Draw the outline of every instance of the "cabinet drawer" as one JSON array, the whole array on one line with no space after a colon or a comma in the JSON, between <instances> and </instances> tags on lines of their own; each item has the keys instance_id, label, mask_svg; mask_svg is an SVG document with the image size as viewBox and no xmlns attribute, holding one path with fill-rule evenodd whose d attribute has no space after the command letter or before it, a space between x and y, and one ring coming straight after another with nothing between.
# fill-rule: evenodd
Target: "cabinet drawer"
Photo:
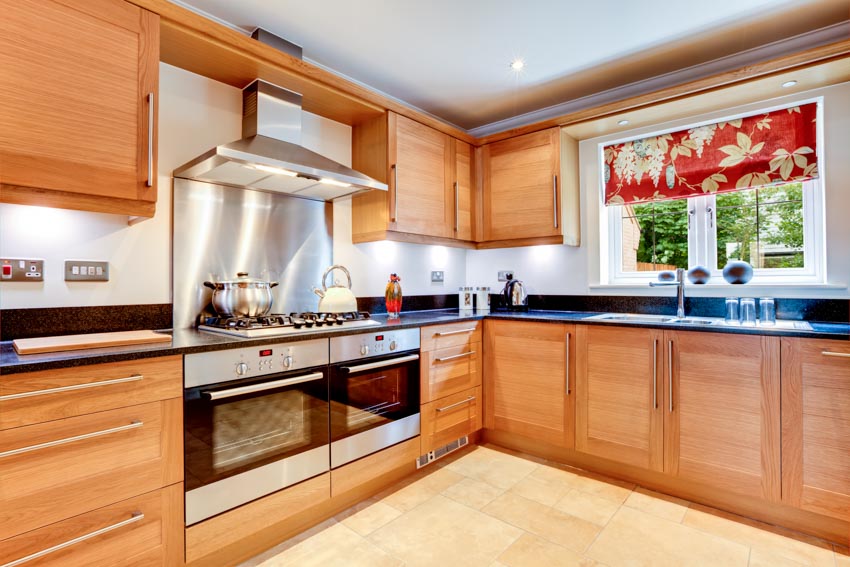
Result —
<instances>
[{"instance_id":1,"label":"cabinet drawer","mask_svg":"<svg viewBox=\"0 0 850 567\"><path fill-rule=\"evenodd\" d=\"M12 428L166 399L182 397L182 356L175 356L57 369L6 376L0 382L0 430Z\"/></svg>"},{"instance_id":2,"label":"cabinet drawer","mask_svg":"<svg viewBox=\"0 0 850 567\"><path fill-rule=\"evenodd\" d=\"M90 511L94 509L178 482L182 479L182 399L172 399L12 429L0 432L0 469L2 473L0 484L0 540Z\"/></svg>"},{"instance_id":3,"label":"cabinet drawer","mask_svg":"<svg viewBox=\"0 0 850 567\"><path fill-rule=\"evenodd\" d=\"M182 564L182 508L183 490L181 483L117 503L0 542L0 565L17 562L21 566L102 567L152 565L172 566Z\"/></svg>"},{"instance_id":4,"label":"cabinet drawer","mask_svg":"<svg viewBox=\"0 0 850 567\"><path fill-rule=\"evenodd\" d=\"M481 396L482 390L480 386L452 395L448 396L422 406L421 411L421 452L424 454L460 437L474 432L482 428Z\"/></svg>"},{"instance_id":5,"label":"cabinet drawer","mask_svg":"<svg viewBox=\"0 0 850 567\"><path fill-rule=\"evenodd\" d=\"M481 328L480 321L468 321L464 322L441 325L422 327L420 340L421 344L421 351L430 351L450 347L464 346L476 342L481 342Z\"/></svg>"},{"instance_id":6,"label":"cabinet drawer","mask_svg":"<svg viewBox=\"0 0 850 567\"><path fill-rule=\"evenodd\" d=\"M438 350L422 352L420 365L421 383L421 403L425 403L481 385L482 374L481 355L481 342L475 342L465 345L443 348Z\"/></svg>"}]
</instances>

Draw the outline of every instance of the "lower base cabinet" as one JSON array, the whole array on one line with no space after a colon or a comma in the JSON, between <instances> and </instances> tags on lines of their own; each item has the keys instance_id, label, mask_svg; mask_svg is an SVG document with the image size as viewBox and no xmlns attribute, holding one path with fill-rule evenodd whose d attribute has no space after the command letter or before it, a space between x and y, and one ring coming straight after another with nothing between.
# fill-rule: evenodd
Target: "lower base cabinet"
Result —
<instances>
[{"instance_id":1,"label":"lower base cabinet","mask_svg":"<svg viewBox=\"0 0 850 567\"><path fill-rule=\"evenodd\" d=\"M468 436L482 427L482 388L479 386L462 392L444 397L440 399L421 406L421 454L425 454L464 436Z\"/></svg>"}]
</instances>

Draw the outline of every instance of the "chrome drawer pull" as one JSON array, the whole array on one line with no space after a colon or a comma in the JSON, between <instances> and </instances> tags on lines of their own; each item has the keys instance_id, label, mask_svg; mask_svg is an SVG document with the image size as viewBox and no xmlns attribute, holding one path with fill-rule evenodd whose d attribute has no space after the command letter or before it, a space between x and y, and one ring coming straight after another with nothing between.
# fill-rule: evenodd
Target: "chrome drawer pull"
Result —
<instances>
[{"instance_id":1,"label":"chrome drawer pull","mask_svg":"<svg viewBox=\"0 0 850 567\"><path fill-rule=\"evenodd\" d=\"M448 336L458 334L474 332L478 329L475 328L468 328L454 331L440 332L434 334L434 336L439 337Z\"/></svg>"},{"instance_id":2,"label":"chrome drawer pull","mask_svg":"<svg viewBox=\"0 0 850 567\"><path fill-rule=\"evenodd\" d=\"M850 358L850 353L843 353L828 351L822 351L822 355L826 356L844 358Z\"/></svg>"},{"instance_id":3,"label":"chrome drawer pull","mask_svg":"<svg viewBox=\"0 0 850 567\"><path fill-rule=\"evenodd\" d=\"M154 141L155 101L155 96L153 92L149 92L147 96L149 103L148 128L148 168L146 184L147 187L153 187L153 179Z\"/></svg>"},{"instance_id":4,"label":"chrome drawer pull","mask_svg":"<svg viewBox=\"0 0 850 567\"><path fill-rule=\"evenodd\" d=\"M674 412L673 393L673 351L674 343L671 339L668 343L668 380L669 412Z\"/></svg>"},{"instance_id":5,"label":"chrome drawer pull","mask_svg":"<svg viewBox=\"0 0 850 567\"><path fill-rule=\"evenodd\" d=\"M292 385L324 379L324 373L318 372L297 377L256 384L217 391L203 391L202 394L206 396L211 400L227 398L250 393L259 392Z\"/></svg>"},{"instance_id":6,"label":"chrome drawer pull","mask_svg":"<svg viewBox=\"0 0 850 567\"><path fill-rule=\"evenodd\" d=\"M553 214L554 228L559 228L558 215L558 188L557 175L553 175Z\"/></svg>"},{"instance_id":7,"label":"chrome drawer pull","mask_svg":"<svg viewBox=\"0 0 850 567\"><path fill-rule=\"evenodd\" d=\"M35 396L78 390L109 385L138 381L143 380L143 375L137 374L124 378L114 379L96 382L91 382L68 386L7 395L0 396L0 401L4 401Z\"/></svg>"},{"instance_id":8,"label":"chrome drawer pull","mask_svg":"<svg viewBox=\"0 0 850 567\"><path fill-rule=\"evenodd\" d=\"M653 399L653 408L658 409L657 387L657 354L658 340L656 339L653 343L653 393L652 391Z\"/></svg>"},{"instance_id":9,"label":"chrome drawer pull","mask_svg":"<svg viewBox=\"0 0 850 567\"><path fill-rule=\"evenodd\" d=\"M45 556L49 554L69 547L87 540L120 528L140 521L144 519L144 514L140 512L134 512L130 518L100 529L67 541L35 553L4 564L0 567L14 567Z\"/></svg>"},{"instance_id":10,"label":"chrome drawer pull","mask_svg":"<svg viewBox=\"0 0 850 567\"><path fill-rule=\"evenodd\" d=\"M450 405L445 407L436 409L437 412L442 412L453 408L470 402L477 398L474 396L470 396L464 400Z\"/></svg>"},{"instance_id":11,"label":"chrome drawer pull","mask_svg":"<svg viewBox=\"0 0 850 567\"><path fill-rule=\"evenodd\" d=\"M566 333L565 358L565 385L566 395L571 395L570 380L570 347L571 333Z\"/></svg>"},{"instance_id":12,"label":"chrome drawer pull","mask_svg":"<svg viewBox=\"0 0 850 567\"><path fill-rule=\"evenodd\" d=\"M129 424L99 431L84 434L38 444L2 452L0 452L0 458L11 456L52 447L111 434L138 428L144 425L142 421L134 421Z\"/></svg>"},{"instance_id":13,"label":"chrome drawer pull","mask_svg":"<svg viewBox=\"0 0 850 567\"><path fill-rule=\"evenodd\" d=\"M463 353L447 357L435 358L434 361L437 362L441 362L448 361L456 359L473 355L477 352L475 351L470 351Z\"/></svg>"},{"instance_id":14,"label":"chrome drawer pull","mask_svg":"<svg viewBox=\"0 0 850 567\"><path fill-rule=\"evenodd\" d=\"M458 232L459 228L459 196L458 183L454 182L453 186L454 192L455 203L454 232Z\"/></svg>"},{"instance_id":15,"label":"chrome drawer pull","mask_svg":"<svg viewBox=\"0 0 850 567\"><path fill-rule=\"evenodd\" d=\"M419 360L420 356L415 354L388 360L348 367L340 367L341 370L351 373L387 367L388 366L392 366L397 364Z\"/></svg>"},{"instance_id":16,"label":"chrome drawer pull","mask_svg":"<svg viewBox=\"0 0 850 567\"><path fill-rule=\"evenodd\" d=\"M392 191L394 209L393 214L390 220L392 222L397 222L398 214L398 192L397 187L398 183L397 172L398 171L397 164L393 164L391 168L393 172L393 193Z\"/></svg>"}]
</instances>

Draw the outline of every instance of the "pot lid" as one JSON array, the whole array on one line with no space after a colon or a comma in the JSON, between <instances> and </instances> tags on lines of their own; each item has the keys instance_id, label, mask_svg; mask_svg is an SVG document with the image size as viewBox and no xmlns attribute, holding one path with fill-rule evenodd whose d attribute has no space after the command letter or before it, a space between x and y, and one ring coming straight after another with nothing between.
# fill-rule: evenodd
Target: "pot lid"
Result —
<instances>
[{"instance_id":1,"label":"pot lid","mask_svg":"<svg viewBox=\"0 0 850 567\"><path fill-rule=\"evenodd\" d=\"M256 278L250 278L248 272L237 272L237 279L233 280L213 281L212 283L216 285L223 285L246 284L263 284L270 285L270 281Z\"/></svg>"}]
</instances>

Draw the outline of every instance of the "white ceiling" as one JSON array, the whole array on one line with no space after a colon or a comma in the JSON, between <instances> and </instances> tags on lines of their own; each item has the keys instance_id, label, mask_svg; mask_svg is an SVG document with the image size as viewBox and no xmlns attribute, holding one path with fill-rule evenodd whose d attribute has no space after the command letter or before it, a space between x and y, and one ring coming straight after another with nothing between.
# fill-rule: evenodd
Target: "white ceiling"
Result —
<instances>
[{"instance_id":1,"label":"white ceiling","mask_svg":"<svg viewBox=\"0 0 850 567\"><path fill-rule=\"evenodd\" d=\"M537 0L522 2L503 0L436 0L416 2L409 0L178 0L182 4L249 31L258 25L303 47L304 58L370 86L467 130L714 59L847 19L848 0L719 0L697 1L644 0ZM514 56L525 59L526 69L517 75L508 68Z\"/></svg>"}]
</instances>

